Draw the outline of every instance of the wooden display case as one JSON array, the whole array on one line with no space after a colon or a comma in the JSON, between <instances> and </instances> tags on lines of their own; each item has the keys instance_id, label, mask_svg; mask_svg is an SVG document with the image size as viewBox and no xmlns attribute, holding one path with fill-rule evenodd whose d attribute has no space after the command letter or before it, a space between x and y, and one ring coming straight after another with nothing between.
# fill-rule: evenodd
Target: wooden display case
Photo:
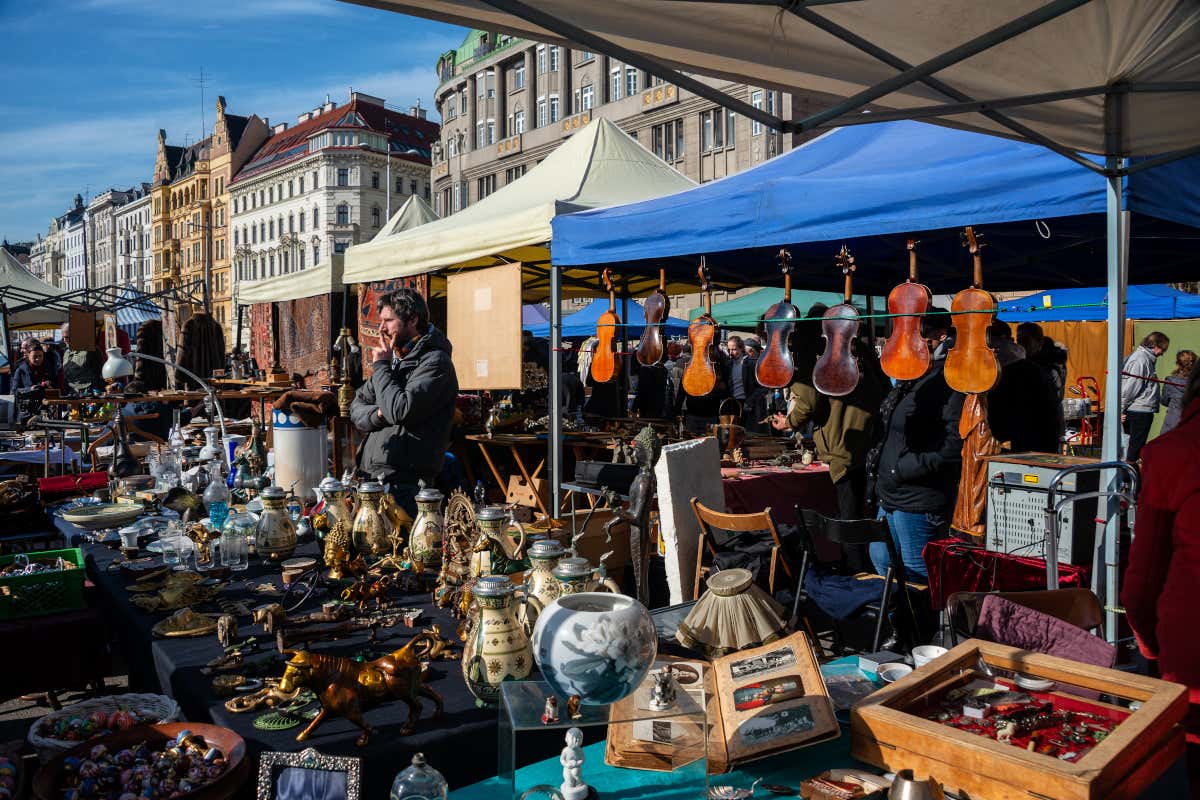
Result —
<instances>
[{"instance_id":1,"label":"wooden display case","mask_svg":"<svg viewBox=\"0 0 1200 800\"><path fill-rule=\"evenodd\" d=\"M964 797L1003 800L1112 800L1135 798L1184 753L1184 732L1180 724L1187 711L1187 689L1180 685L974 639L968 640L941 657L864 699L852 712L852 754L860 760L888 770L912 769L918 778L932 776L948 790ZM1073 763L932 721L914 712L935 697L985 675L981 662L1000 678L1016 673L1048 679L1057 683L1056 696L1068 686L1100 694L1098 699L1087 701L1104 708L1128 711L1128 701L1137 701L1141 706L1119 722L1109 735Z\"/></svg>"}]
</instances>

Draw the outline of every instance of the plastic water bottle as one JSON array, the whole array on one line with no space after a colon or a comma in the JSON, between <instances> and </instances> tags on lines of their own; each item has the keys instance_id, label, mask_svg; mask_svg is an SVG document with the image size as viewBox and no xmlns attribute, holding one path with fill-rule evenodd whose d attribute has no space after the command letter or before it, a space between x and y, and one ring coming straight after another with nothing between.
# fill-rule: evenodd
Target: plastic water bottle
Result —
<instances>
[{"instance_id":1,"label":"plastic water bottle","mask_svg":"<svg viewBox=\"0 0 1200 800\"><path fill-rule=\"evenodd\" d=\"M221 531L229 514L231 494L222 476L220 462L216 458L211 462L209 470L210 478L209 483L203 494L203 500L207 508L211 526L214 530Z\"/></svg>"}]
</instances>

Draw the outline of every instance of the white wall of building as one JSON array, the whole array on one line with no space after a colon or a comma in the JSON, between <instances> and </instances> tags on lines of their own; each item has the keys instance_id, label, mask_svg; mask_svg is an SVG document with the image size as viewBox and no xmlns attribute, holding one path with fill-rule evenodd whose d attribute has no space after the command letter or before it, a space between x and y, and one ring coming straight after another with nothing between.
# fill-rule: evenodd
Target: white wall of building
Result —
<instances>
[{"instance_id":1,"label":"white wall of building","mask_svg":"<svg viewBox=\"0 0 1200 800\"><path fill-rule=\"evenodd\" d=\"M62 277L62 288L73 290L85 288L87 279L86 271L88 258L87 223L85 214L83 219L67 226L64 232L64 265Z\"/></svg>"},{"instance_id":2,"label":"white wall of building","mask_svg":"<svg viewBox=\"0 0 1200 800\"><path fill-rule=\"evenodd\" d=\"M151 195L148 191L138 199L133 200L113 211L116 245L115 267L117 283L130 286L140 291L150 291L152 287L153 259L152 254Z\"/></svg>"}]
</instances>

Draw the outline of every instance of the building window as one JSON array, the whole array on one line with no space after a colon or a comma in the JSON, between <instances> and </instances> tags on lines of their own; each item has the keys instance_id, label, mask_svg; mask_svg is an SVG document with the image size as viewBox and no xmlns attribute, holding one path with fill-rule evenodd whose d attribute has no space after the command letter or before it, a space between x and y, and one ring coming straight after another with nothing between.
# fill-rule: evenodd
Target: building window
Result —
<instances>
[{"instance_id":1,"label":"building window","mask_svg":"<svg viewBox=\"0 0 1200 800\"><path fill-rule=\"evenodd\" d=\"M267 240L266 228L266 224L264 221L260 221L259 228L259 237L261 241L266 242Z\"/></svg>"},{"instance_id":2,"label":"building window","mask_svg":"<svg viewBox=\"0 0 1200 800\"><path fill-rule=\"evenodd\" d=\"M486 144L485 125L485 121L481 120L476 123L476 133L475 140L476 148L482 147Z\"/></svg>"},{"instance_id":3,"label":"building window","mask_svg":"<svg viewBox=\"0 0 1200 800\"><path fill-rule=\"evenodd\" d=\"M481 177L477 180L477 198L481 200L496 190L496 174L493 174Z\"/></svg>"},{"instance_id":4,"label":"building window","mask_svg":"<svg viewBox=\"0 0 1200 800\"><path fill-rule=\"evenodd\" d=\"M492 99L495 97L495 70L488 70L485 74L485 78L486 94L487 98Z\"/></svg>"},{"instance_id":5,"label":"building window","mask_svg":"<svg viewBox=\"0 0 1200 800\"><path fill-rule=\"evenodd\" d=\"M517 63L513 69L513 86L514 90L524 89L526 82L526 76L525 65L523 61Z\"/></svg>"},{"instance_id":6,"label":"building window","mask_svg":"<svg viewBox=\"0 0 1200 800\"><path fill-rule=\"evenodd\" d=\"M269 271L268 275L272 277L275 275L275 253L270 253L268 257L269 259Z\"/></svg>"},{"instance_id":7,"label":"building window","mask_svg":"<svg viewBox=\"0 0 1200 800\"><path fill-rule=\"evenodd\" d=\"M275 237L275 224L273 219L269 221L268 226L269 238L273 240Z\"/></svg>"},{"instance_id":8,"label":"building window","mask_svg":"<svg viewBox=\"0 0 1200 800\"><path fill-rule=\"evenodd\" d=\"M536 67L538 75L545 73L547 64L546 59L546 45L540 43L536 48Z\"/></svg>"},{"instance_id":9,"label":"building window","mask_svg":"<svg viewBox=\"0 0 1200 800\"><path fill-rule=\"evenodd\" d=\"M560 116L560 107L558 95L550 95L549 104L549 119L550 123L557 122Z\"/></svg>"},{"instance_id":10,"label":"building window","mask_svg":"<svg viewBox=\"0 0 1200 800\"><path fill-rule=\"evenodd\" d=\"M469 114L468 95L468 91L465 86L460 89L459 96L459 114L465 116Z\"/></svg>"},{"instance_id":11,"label":"building window","mask_svg":"<svg viewBox=\"0 0 1200 800\"><path fill-rule=\"evenodd\" d=\"M415 180L410 180L410 194L416 194L418 190L418 182Z\"/></svg>"},{"instance_id":12,"label":"building window","mask_svg":"<svg viewBox=\"0 0 1200 800\"><path fill-rule=\"evenodd\" d=\"M682 158L684 154L683 120L679 119L652 127L652 149L656 156L666 161L671 162Z\"/></svg>"},{"instance_id":13,"label":"building window","mask_svg":"<svg viewBox=\"0 0 1200 800\"><path fill-rule=\"evenodd\" d=\"M483 99L486 95L486 74L482 72L475 75L476 92L477 99Z\"/></svg>"},{"instance_id":14,"label":"building window","mask_svg":"<svg viewBox=\"0 0 1200 800\"><path fill-rule=\"evenodd\" d=\"M371 180L371 188L377 190L380 188L380 173L377 171L372 171Z\"/></svg>"},{"instance_id":15,"label":"building window","mask_svg":"<svg viewBox=\"0 0 1200 800\"><path fill-rule=\"evenodd\" d=\"M268 203L274 203L274 187L268 187Z\"/></svg>"},{"instance_id":16,"label":"building window","mask_svg":"<svg viewBox=\"0 0 1200 800\"><path fill-rule=\"evenodd\" d=\"M527 165L522 164L516 166L507 168L505 172L505 181L506 185L515 181L525 174L527 169Z\"/></svg>"},{"instance_id":17,"label":"building window","mask_svg":"<svg viewBox=\"0 0 1200 800\"><path fill-rule=\"evenodd\" d=\"M725 146L732 147L736 144L736 112L725 110Z\"/></svg>"},{"instance_id":18,"label":"building window","mask_svg":"<svg viewBox=\"0 0 1200 800\"><path fill-rule=\"evenodd\" d=\"M394 192L398 194L403 194L403 177L397 176L394 183Z\"/></svg>"},{"instance_id":19,"label":"building window","mask_svg":"<svg viewBox=\"0 0 1200 800\"><path fill-rule=\"evenodd\" d=\"M513 117L513 122L512 131L514 135L518 135L524 133L525 129L525 112L522 110L515 110Z\"/></svg>"},{"instance_id":20,"label":"building window","mask_svg":"<svg viewBox=\"0 0 1200 800\"><path fill-rule=\"evenodd\" d=\"M305 215L302 210L298 217L298 229L302 234L305 230Z\"/></svg>"},{"instance_id":21,"label":"building window","mask_svg":"<svg viewBox=\"0 0 1200 800\"><path fill-rule=\"evenodd\" d=\"M281 252L281 272L286 273L290 271L289 259L287 251Z\"/></svg>"},{"instance_id":22,"label":"building window","mask_svg":"<svg viewBox=\"0 0 1200 800\"><path fill-rule=\"evenodd\" d=\"M306 253L302 246L298 252L298 268L301 270L305 269L306 265Z\"/></svg>"},{"instance_id":23,"label":"building window","mask_svg":"<svg viewBox=\"0 0 1200 800\"><path fill-rule=\"evenodd\" d=\"M578 59L577 64L581 64L589 62L594 59L594 53L587 51L578 51Z\"/></svg>"},{"instance_id":24,"label":"building window","mask_svg":"<svg viewBox=\"0 0 1200 800\"><path fill-rule=\"evenodd\" d=\"M487 132L486 142L489 146L495 144L495 119L488 119L486 124Z\"/></svg>"},{"instance_id":25,"label":"building window","mask_svg":"<svg viewBox=\"0 0 1200 800\"><path fill-rule=\"evenodd\" d=\"M763 94L763 90L754 90L751 94L751 105L756 109L762 109L764 100ZM762 123L757 120L751 120L751 135L758 135L762 133L763 127Z\"/></svg>"},{"instance_id":26,"label":"building window","mask_svg":"<svg viewBox=\"0 0 1200 800\"><path fill-rule=\"evenodd\" d=\"M349 168L337 168L337 187L345 187L349 186Z\"/></svg>"},{"instance_id":27,"label":"building window","mask_svg":"<svg viewBox=\"0 0 1200 800\"><path fill-rule=\"evenodd\" d=\"M373 207L371 216L372 218L372 225L375 229L380 227L380 221L381 213L379 207Z\"/></svg>"},{"instance_id":28,"label":"building window","mask_svg":"<svg viewBox=\"0 0 1200 800\"><path fill-rule=\"evenodd\" d=\"M447 120L455 118L457 116L456 109L456 95L452 93L448 97L445 108L445 116Z\"/></svg>"},{"instance_id":29,"label":"building window","mask_svg":"<svg viewBox=\"0 0 1200 800\"><path fill-rule=\"evenodd\" d=\"M549 71L554 72L559 70L560 48L557 46L551 46L549 49Z\"/></svg>"},{"instance_id":30,"label":"building window","mask_svg":"<svg viewBox=\"0 0 1200 800\"><path fill-rule=\"evenodd\" d=\"M545 127L547 124L547 111L546 98L543 96L537 98L537 127Z\"/></svg>"},{"instance_id":31,"label":"building window","mask_svg":"<svg viewBox=\"0 0 1200 800\"><path fill-rule=\"evenodd\" d=\"M614 67L610 73L610 93L609 102L621 99L622 95L621 91L622 87L622 73L620 67Z\"/></svg>"},{"instance_id":32,"label":"building window","mask_svg":"<svg viewBox=\"0 0 1200 800\"><path fill-rule=\"evenodd\" d=\"M349 242L344 240L337 240L334 244L333 252L336 254L343 254L349 246Z\"/></svg>"},{"instance_id":33,"label":"building window","mask_svg":"<svg viewBox=\"0 0 1200 800\"><path fill-rule=\"evenodd\" d=\"M350 225L350 210L348 204L343 203L338 205L336 211L337 225Z\"/></svg>"},{"instance_id":34,"label":"building window","mask_svg":"<svg viewBox=\"0 0 1200 800\"><path fill-rule=\"evenodd\" d=\"M315 242L312 246L313 258L313 264L315 265L319 263L320 257L320 244Z\"/></svg>"},{"instance_id":35,"label":"building window","mask_svg":"<svg viewBox=\"0 0 1200 800\"><path fill-rule=\"evenodd\" d=\"M459 181L455 181L453 184L453 190L452 211L457 212L461 207L461 197L460 193L461 189Z\"/></svg>"},{"instance_id":36,"label":"building window","mask_svg":"<svg viewBox=\"0 0 1200 800\"><path fill-rule=\"evenodd\" d=\"M639 78L638 71L635 67L625 66L625 92L626 96L632 96L637 94L639 90Z\"/></svg>"},{"instance_id":37,"label":"building window","mask_svg":"<svg viewBox=\"0 0 1200 800\"><path fill-rule=\"evenodd\" d=\"M701 152L710 152L713 148L713 116L711 111L707 111L700 114L700 146Z\"/></svg>"},{"instance_id":38,"label":"building window","mask_svg":"<svg viewBox=\"0 0 1200 800\"><path fill-rule=\"evenodd\" d=\"M594 105L594 87L590 84L581 87L578 105L578 111L586 111L592 109Z\"/></svg>"},{"instance_id":39,"label":"building window","mask_svg":"<svg viewBox=\"0 0 1200 800\"><path fill-rule=\"evenodd\" d=\"M319 229L319 209L316 207L314 207L312 213L313 229L315 230Z\"/></svg>"},{"instance_id":40,"label":"building window","mask_svg":"<svg viewBox=\"0 0 1200 800\"><path fill-rule=\"evenodd\" d=\"M768 90L766 93L766 111L769 113L774 115L776 112L776 92L772 90Z\"/></svg>"}]
</instances>

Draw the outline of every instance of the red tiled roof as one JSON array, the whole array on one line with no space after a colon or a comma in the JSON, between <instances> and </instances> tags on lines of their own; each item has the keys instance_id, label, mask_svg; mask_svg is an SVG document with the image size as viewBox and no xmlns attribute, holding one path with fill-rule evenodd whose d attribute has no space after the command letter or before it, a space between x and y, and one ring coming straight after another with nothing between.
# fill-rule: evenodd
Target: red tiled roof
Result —
<instances>
[{"instance_id":1,"label":"red tiled roof","mask_svg":"<svg viewBox=\"0 0 1200 800\"><path fill-rule=\"evenodd\" d=\"M308 154L307 142L310 136L322 130L337 128L366 128L374 132L388 135L392 156L424 165L430 164L430 150L439 133L439 124L356 99L295 125L268 139L234 177L232 184L299 159Z\"/></svg>"}]
</instances>

